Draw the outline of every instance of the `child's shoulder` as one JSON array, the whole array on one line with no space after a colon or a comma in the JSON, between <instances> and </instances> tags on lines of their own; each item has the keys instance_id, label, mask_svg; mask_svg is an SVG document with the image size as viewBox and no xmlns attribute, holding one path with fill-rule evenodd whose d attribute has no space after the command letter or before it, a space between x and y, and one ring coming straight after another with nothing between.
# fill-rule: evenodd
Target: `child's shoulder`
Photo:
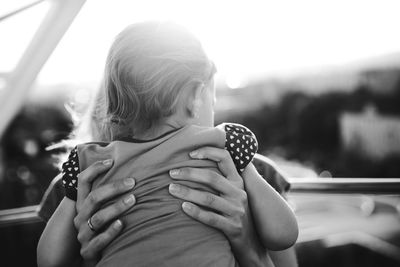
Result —
<instances>
[{"instance_id":1,"label":"child's shoulder","mask_svg":"<svg viewBox=\"0 0 400 267\"><path fill-rule=\"evenodd\" d=\"M76 145L75 149L80 150L87 147L104 147L110 144L110 142L99 142L94 141L90 142L87 142Z\"/></svg>"},{"instance_id":2,"label":"child's shoulder","mask_svg":"<svg viewBox=\"0 0 400 267\"><path fill-rule=\"evenodd\" d=\"M226 135L225 148L230 154L239 172L242 172L247 165L251 162L254 156L258 149L258 143L256 137L253 132L246 127L240 124L232 123L223 123L215 127L224 131Z\"/></svg>"},{"instance_id":3,"label":"child's shoulder","mask_svg":"<svg viewBox=\"0 0 400 267\"><path fill-rule=\"evenodd\" d=\"M242 135L246 135L251 136L255 138L255 134L249 129L246 126L236 123L225 122L218 125L215 127L223 130L227 133L238 135L240 134Z\"/></svg>"},{"instance_id":4,"label":"child's shoulder","mask_svg":"<svg viewBox=\"0 0 400 267\"><path fill-rule=\"evenodd\" d=\"M67 166L68 168L72 165L74 165L75 168L78 163L79 165L79 153L82 149L86 149L89 147L97 146L102 147L106 146L110 143L102 142L87 142L85 143L81 143L74 146L70 151L68 155L68 159L65 161L64 162L62 166L62 169L65 169Z\"/></svg>"}]
</instances>

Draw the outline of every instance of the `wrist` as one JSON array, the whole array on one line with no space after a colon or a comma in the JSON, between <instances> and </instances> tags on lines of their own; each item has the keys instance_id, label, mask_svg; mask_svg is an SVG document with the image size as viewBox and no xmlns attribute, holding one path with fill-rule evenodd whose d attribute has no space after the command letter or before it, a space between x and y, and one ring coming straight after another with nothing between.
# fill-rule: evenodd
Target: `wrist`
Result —
<instances>
[{"instance_id":1,"label":"wrist","mask_svg":"<svg viewBox=\"0 0 400 267\"><path fill-rule=\"evenodd\" d=\"M259 267L272 266L274 266L270 264L270 259L266 250L262 251L257 251L249 249L250 250L243 251L238 253L236 251L235 256L240 266Z\"/></svg>"},{"instance_id":2,"label":"wrist","mask_svg":"<svg viewBox=\"0 0 400 267\"><path fill-rule=\"evenodd\" d=\"M98 261L92 260L83 260L82 263L82 267L92 267L96 266L97 262Z\"/></svg>"},{"instance_id":3,"label":"wrist","mask_svg":"<svg viewBox=\"0 0 400 267\"><path fill-rule=\"evenodd\" d=\"M261 267L269 266L273 266L269 257L267 249L256 239L252 239L248 240L243 245L243 239L235 244L236 242L232 240L231 243L233 252L240 266Z\"/></svg>"}]
</instances>

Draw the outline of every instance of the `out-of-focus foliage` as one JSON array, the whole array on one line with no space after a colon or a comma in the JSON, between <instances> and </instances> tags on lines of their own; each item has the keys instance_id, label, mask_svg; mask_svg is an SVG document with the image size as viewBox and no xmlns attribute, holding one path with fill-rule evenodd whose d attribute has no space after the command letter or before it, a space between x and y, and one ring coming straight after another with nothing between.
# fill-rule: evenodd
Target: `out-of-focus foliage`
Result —
<instances>
[{"instance_id":1,"label":"out-of-focus foliage","mask_svg":"<svg viewBox=\"0 0 400 267\"><path fill-rule=\"evenodd\" d=\"M46 105L31 104L24 107L8 128L0 143L0 209L11 208L29 205L38 204L51 179L59 172L54 163L54 151L47 151L46 147L67 138L71 130L72 124L67 113L59 107Z\"/></svg>"},{"instance_id":2,"label":"out-of-focus foliage","mask_svg":"<svg viewBox=\"0 0 400 267\"><path fill-rule=\"evenodd\" d=\"M400 155L390 155L380 160L372 159L363 156L362 154L344 150L341 145L339 119L340 114L344 112L362 112L367 105L374 105L380 114L400 116L400 81L391 93L380 93L365 86L361 86L352 92L339 92L334 90L321 95L313 96L294 90L284 95L280 102L273 104L266 104L257 110L242 114L232 114L228 120L244 124L254 131L260 143L260 151L264 154L277 154L288 159L299 161L315 169L318 173L327 170L335 177L400 177Z\"/></svg>"}]
</instances>

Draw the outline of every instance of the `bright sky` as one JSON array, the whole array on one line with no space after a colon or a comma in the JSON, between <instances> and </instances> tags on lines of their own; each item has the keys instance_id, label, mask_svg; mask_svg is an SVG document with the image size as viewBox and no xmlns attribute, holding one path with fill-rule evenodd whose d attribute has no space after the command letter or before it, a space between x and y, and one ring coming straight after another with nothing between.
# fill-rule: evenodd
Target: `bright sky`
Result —
<instances>
[{"instance_id":1,"label":"bright sky","mask_svg":"<svg viewBox=\"0 0 400 267\"><path fill-rule=\"evenodd\" d=\"M128 24L149 19L173 19L187 26L201 39L210 56L216 63L221 77L225 77L229 83L239 83L243 78L262 73L269 75L289 73L303 69L316 68L323 66L340 65L360 59L393 52L400 52L399 15L400 1L378 0L334 0L330 1L316 0L243 1L213 0L192 1L186 0L148 0L144 1L110 0L88 0L83 9L44 68L39 78L40 83L89 82L100 80L108 48L114 36Z\"/></svg>"}]
</instances>

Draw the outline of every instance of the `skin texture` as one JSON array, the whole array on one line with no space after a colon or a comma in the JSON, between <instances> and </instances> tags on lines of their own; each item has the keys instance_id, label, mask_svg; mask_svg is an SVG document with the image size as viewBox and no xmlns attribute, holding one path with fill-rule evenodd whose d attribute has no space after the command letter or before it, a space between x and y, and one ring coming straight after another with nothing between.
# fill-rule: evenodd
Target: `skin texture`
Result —
<instances>
[{"instance_id":1,"label":"skin texture","mask_svg":"<svg viewBox=\"0 0 400 267\"><path fill-rule=\"evenodd\" d=\"M223 156L224 149L210 148L196 151L202 156L217 162L222 175L206 169L185 168L178 170L171 170L170 175L177 182L170 185L170 193L176 197L186 200L182 206L184 212L193 218L218 229L225 233L231 244L234 254L241 266L296 266L296 260L285 255L294 255L292 250L285 252L267 252L257 236L250 210L248 197L245 188L245 183L236 170L230 157ZM130 207L135 204L134 196L128 192L135 186L133 178L127 178L114 183L105 185L91 192L91 183L103 172L107 171L112 165L112 160L108 161L97 162L79 174L78 192L76 206L76 213L67 214L71 219L62 216L65 223L70 222L66 232L59 231L60 227L59 222L54 224L57 228L58 237L44 232L37 250L48 251L42 244L46 244L43 239L50 238L71 238L70 231L77 233L79 244L75 241L72 246L67 248L64 246L62 251L52 253L52 258L47 253L42 254L38 253L38 266L78 266L82 263L86 266L93 266L98 260L102 250L117 236L124 227L117 217ZM218 194L211 194L179 185L179 180L188 180L206 184L213 188ZM118 198L115 203L100 210L102 203L114 198ZM103 229L99 232L95 233L88 227L87 222L90 217L95 229ZM63 203L68 209L72 201L66 198ZM191 157L196 157L196 153L191 153Z\"/></svg>"},{"instance_id":2,"label":"skin texture","mask_svg":"<svg viewBox=\"0 0 400 267\"><path fill-rule=\"evenodd\" d=\"M249 207L247 194L244 188L244 182L241 176L237 172L229 155L222 149L207 147L191 153L191 157L196 158L207 158L217 162L222 175L212 171L204 169L188 168L183 168L179 170L170 170L170 176L177 181L170 186L170 193L176 197L186 200L182 206L184 212L193 218L203 223L220 230L226 235L231 244L235 256L241 266L274 266L270 259L266 250L258 240ZM192 189L178 184L180 180L186 180L201 183L210 187L220 194L217 195Z\"/></svg>"},{"instance_id":3,"label":"skin texture","mask_svg":"<svg viewBox=\"0 0 400 267\"><path fill-rule=\"evenodd\" d=\"M197 150L203 156L216 161L223 175L221 175L207 169L185 168L178 170L170 170L170 177L177 181L169 186L170 194L185 201L182 206L184 212L194 219L218 229L225 233L231 244L235 255L241 266L297 266L293 248L278 252L268 252L261 243L256 232L250 210L244 181L237 172L230 157L223 157L224 150L215 148L206 148ZM106 185L90 193L91 182L96 178L98 174L108 169L102 169L98 166L94 166L94 168L80 175L82 192L78 192L78 202L80 207L74 222L78 232L79 240L82 246L81 255L87 264L92 265L97 261L102 249L110 243L124 227L117 218L124 211L135 203L128 204L123 201L129 194L124 193L132 187L120 185ZM182 179L206 184L214 189L219 195L192 189L179 184ZM88 228L87 221L91 216L99 219L91 220L95 228L99 229L106 225L110 225L105 231L97 235ZM98 210L100 203L119 195L119 200L105 210ZM195 153L191 153L191 157L196 157Z\"/></svg>"},{"instance_id":4,"label":"skin texture","mask_svg":"<svg viewBox=\"0 0 400 267\"><path fill-rule=\"evenodd\" d=\"M218 197L209 193L196 193L204 195L205 199L201 199L196 203L212 209L222 214L224 211L228 215L232 214L236 215L245 212L241 209L249 204L255 223L258 235L263 246L271 250L282 250L291 247L297 239L298 233L298 229L297 222L293 213L285 201L258 173L253 164L249 164L242 174L243 178L237 173L230 156L226 150L209 147L208 146L191 153L191 158L202 159L210 159L217 162L223 176L216 173L213 174L211 180L205 174L199 173L191 181L205 184L220 193ZM224 216L214 218L217 222L228 223ZM189 168L184 168L180 172L194 172ZM183 208L192 207L188 202ZM172 178L177 178L174 171ZM191 176L183 173L182 177ZM224 232L228 237L230 233ZM233 218L235 224L235 223L236 218Z\"/></svg>"},{"instance_id":5,"label":"skin texture","mask_svg":"<svg viewBox=\"0 0 400 267\"><path fill-rule=\"evenodd\" d=\"M254 229L242 178L238 175L230 158L218 159L221 171L228 173L226 177L209 170L190 168L184 168L178 173L172 169L170 173L172 178L178 182L170 185L170 193L176 197L186 200L182 207L185 213L197 220L216 228L225 233L231 243L238 261L244 266L274 266L264 264L270 262L266 251L257 239ZM130 188L120 185L108 184L90 192L91 184L98 175L110 167L98 164L87 169L78 176L77 214L73 221L78 232L78 239L81 244L80 253L85 262L86 266L91 266L96 263L102 250L119 234L123 227L121 221L117 219L118 215L124 212L130 205L134 205L134 201L129 205L124 200L131 195L124 193ZM219 196L195 190L179 185L179 178L207 184L219 192L224 191L224 196ZM118 193L123 194L117 202L102 210L98 210L100 205ZM105 231L97 235L87 226L87 221L90 217L95 229L100 229L109 224ZM206 211L204 207L212 208L222 214L210 211Z\"/></svg>"},{"instance_id":6,"label":"skin texture","mask_svg":"<svg viewBox=\"0 0 400 267\"><path fill-rule=\"evenodd\" d=\"M134 179L130 178L123 179L103 186L91 192L91 183L102 173L108 170L112 166L113 160L99 161L93 164L79 174L79 188L76 202L66 198L64 198L50 219L39 241L38 248L38 266L80 266L83 258L86 264L90 265L96 262L100 253L108 243L116 237L122 229L121 221L114 219L136 203L133 195L128 193L135 185ZM118 199L114 204L100 210L101 205L111 199ZM103 229L98 233L93 232L88 226L87 221L90 217L92 224L95 229ZM54 246L51 244L57 244L58 240L63 240L63 246ZM49 255L48 251L53 251Z\"/></svg>"}]
</instances>

